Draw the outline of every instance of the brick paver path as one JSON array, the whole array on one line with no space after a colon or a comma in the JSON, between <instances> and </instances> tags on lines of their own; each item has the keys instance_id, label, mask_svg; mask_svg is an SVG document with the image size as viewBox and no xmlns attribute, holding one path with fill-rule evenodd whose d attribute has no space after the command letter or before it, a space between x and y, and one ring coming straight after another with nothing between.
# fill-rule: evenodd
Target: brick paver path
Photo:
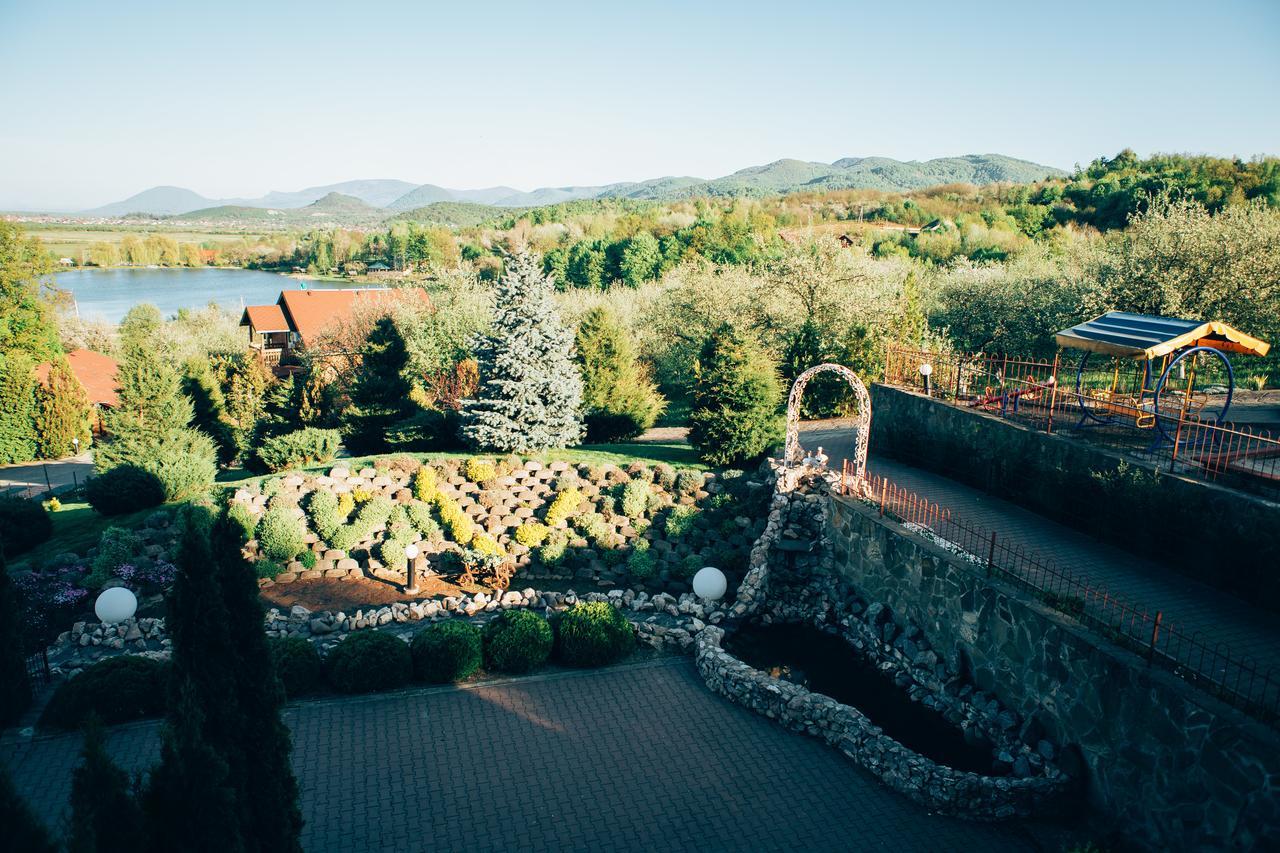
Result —
<instances>
[{"instance_id":1,"label":"brick paver path","mask_svg":"<svg viewBox=\"0 0 1280 853\"><path fill-rule=\"evenodd\" d=\"M1061 849L1062 833L1032 823L978 824L934 815L880 785L875 779L819 741L785 731L775 723L708 692L687 658L665 658L654 662L600 671L556 674L468 689L452 688L298 704L285 712L295 738L294 761L302 792L306 851L390 851L813 850L973 851ZM79 737L62 736L3 746L4 759L18 787L46 819L55 823L64 808ZM109 749L131 770L147 766L157 755L157 724L117 727L109 736Z\"/></svg>"},{"instance_id":2,"label":"brick paver path","mask_svg":"<svg viewBox=\"0 0 1280 853\"><path fill-rule=\"evenodd\" d=\"M1074 529L933 472L870 453L868 470L952 510L953 517L985 530L997 532L1001 539L1053 560L1058 565L1105 586L1112 593L1149 612L1162 611L1165 624L1175 625L1188 634L1196 632L1260 662L1264 668L1274 666L1280 676L1280 618L1159 564L1104 543ZM834 467L852 451L852 434L844 423L812 422L802 425L805 448L823 446Z\"/></svg>"}]
</instances>

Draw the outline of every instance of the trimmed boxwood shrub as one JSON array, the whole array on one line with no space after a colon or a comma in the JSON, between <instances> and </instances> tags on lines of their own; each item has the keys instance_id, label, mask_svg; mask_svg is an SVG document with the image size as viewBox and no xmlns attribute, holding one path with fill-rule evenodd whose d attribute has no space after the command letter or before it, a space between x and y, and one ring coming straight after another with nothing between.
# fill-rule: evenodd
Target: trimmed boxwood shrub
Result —
<instances>
[{"instance_id":1,"label":"trimmed boxwood shrub","mask_svg":"<svg viewBox=\"0 0 1280 853\"><path fill-rule=\"evenodd\" d=\"M59 685L39 721L41 728L77 729L90 714L95 714L107 725L162 715L164 711L169 667L166 663L135 655L122 655L95 663L79 675Z\"/></svg>"},{"instance_id":2,"label":"trimmed boxwood shrub","mask_svg":"<svg viewBox=\"0 0 1280 853\"><path fill-rule=\"evenodd\" d=\"M257 525L257 518L247 505L238 501L234 501L227 506L227 517L240 537L242 543L254 538Z\"/></svg>"},{"instance_id":3,"label":"trimmed boxwood shrub","mask_svg":"<svg viewBox=\"0 0 1280 853\"><path fill-rule=\"evenodd\" d=\"M284 504L279 504L268 509L259 520L257 528L257 537L262 554L269 559L283 562L291 560L304 548L306 531L304 522L294 512L294 508Z\"/></svg>"},{"instance_id":4,"label":"trimmed boxwood shrub","mask_svg":"<svg viewBox=\"0 0 1280 853\"><path fill-rule=\"evenodd\" d=\"M486 626L484 638L484 655L487 668L494 671L513 673L527 672L543 664L549 656L553 643L552 631L547 620L529 610L506 610Z\"/></svg>"},{"instance_id":5,"label":"trimmed boxwood shrub","mask_svg":"<svg viewBox=\"0 0 1280 853\"><path fill-rule=\"evenodd\" d=\"M623 657L634 649L635 641L632 626L621 611L608 602L580 602L563 613L556 625L556 649L558 658L568 665L588 667L605 665Z\"/></svg>"},{"instance_id":6,"label":"trimmed boxwood shrub","mask_svg":"<svg viewBox=\"0 0 1280 853\"><path fill-rule=\"evenodd\" d=\"M448 621L429 626L414 637L410 645L415 678L432 683L443 683L456 681L466 678L478 669L482 661L482 633L477 626L461 621Z\"/></svg>"},{"instance_id":7,"label":"trimmed boxwood shrub","mask_svg":"<svg viewBox=\"0 0 1280 853\"><path fill-rule=\"evenodd\" d=\"M287 697L292 698L316 692L321 687L324 676L324 666L316 649L312 643L300 637L270 638L269 645L276 672L284 688Z\"/></svg>"},{"instance_id":8,"label":"trimmed boxwood shrub","mask_svg":"<svg viewBox=\"0 0 1280 853\"><path fill-rule=\"evenodd\" d=\"M370 631L354 633L330 651L325 662L330 683L337 690L344 693L364 693L398 688L408 683L412 672L412 661L408 645L394 635Z\"/></svg>"},{"instance_id":9,"label":"trimmed boxwood shrub","mask_svg":"<svg viewBox=\"0 0 1280 853\"><path fill-rule=\"evenodd\" d=\"M158 505L165 501L165 487L154 473L132 465L120 465L87 480L84 487L87 502L102 515L119 515Z\"/></svg>"},{"instance_id":10,"label":"trimmed boxwood shrub","mask_svg":"<svg viewBox=\"0 0 1280 853\"><path fill-rule=\"evenodd\" d=\"M322 429L308 427L296 431L266 439L256 451L260 465L268 471L276 472L310 463L327 462L335 457L341 438L338 430Z\"/></svg>"},{"instance_id":11,"label":"trimmed boxwood shrub","mask_svg":"<svg viewBox=\"0 0 1280 853\"><path fill-rule=\"evenodd\" d=\"M52 524L48 514L39 501L13 498L0 498L0 544L4 549L4 553L11 557L25 551L46 540L52 535Z\"/></svg>"}]
</instances>

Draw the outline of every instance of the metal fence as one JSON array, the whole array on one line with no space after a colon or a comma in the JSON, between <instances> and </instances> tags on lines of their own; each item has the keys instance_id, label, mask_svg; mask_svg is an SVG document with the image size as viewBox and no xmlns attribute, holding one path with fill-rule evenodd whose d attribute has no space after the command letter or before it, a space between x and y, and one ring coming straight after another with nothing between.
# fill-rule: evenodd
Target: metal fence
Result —
<instances>
[{"instance_id":1,"label":"metal fence","mask_svg":"<svg viewBox=\"0 0 1280 853\"><path fill-rule=\"evenodd\" d=\"M1053 562L991 530L986 530L957 518L949 509L878 475L868 477L868 491L881 516L895 519L984 570L990 578L999 578L1032 593L1047 606L1074 619L1109 640L1144 656L1150 663L1168 669L1183 680L1271 725L1280 725L1280 673L1203 636L1200 631L1188 632L1164 619L1162 610L1129 602L1086 577L1060 568ZM847 459L842 469L841 492L847 495L854 476Z\"/></svg>"},{"instance_id":2,"label":"metal fence","mask_svg":"<svg viewBox=\"0 0 1280 853\"><path fill-rule=\"evenodd\" d=\"M1280 440L1267 431L1201 419L1181 406L1176 415L1155 410L1149 396L1104 395L1085 384L1078 389L1073 370L1064 379L1061 358L1042 361L979 354L933 353L891 346L886 353L885 384L921 391L941 401L1010 419L1049 433L1067 433L1139 459L1162 470L1270 497L1280 496ZM929 365L929 376L922 374L921 365Z\"/></svg>"}]
</instances>

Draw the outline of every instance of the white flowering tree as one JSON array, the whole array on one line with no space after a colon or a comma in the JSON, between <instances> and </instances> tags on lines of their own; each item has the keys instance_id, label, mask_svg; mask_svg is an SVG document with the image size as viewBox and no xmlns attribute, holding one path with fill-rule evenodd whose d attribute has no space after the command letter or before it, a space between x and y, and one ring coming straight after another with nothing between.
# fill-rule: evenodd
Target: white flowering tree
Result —
<instances>
[{"instance_id":1,"label":"white flowering tree","mask_svg":"<svg viewBox=\"0 0 1280 853\"><path fill-rule=\"evenodd\" d=\"M464 401L462 435L473 447L504 452L563 447L577 443L582 435L582 379L573 355L575 334L563 324L553 300L553 279L542 273L540 258L523 250L510 258L495 295L495 314L492 330L477 341L476 350L480 382L475 398Z\"/></svg>"}]
</instances>

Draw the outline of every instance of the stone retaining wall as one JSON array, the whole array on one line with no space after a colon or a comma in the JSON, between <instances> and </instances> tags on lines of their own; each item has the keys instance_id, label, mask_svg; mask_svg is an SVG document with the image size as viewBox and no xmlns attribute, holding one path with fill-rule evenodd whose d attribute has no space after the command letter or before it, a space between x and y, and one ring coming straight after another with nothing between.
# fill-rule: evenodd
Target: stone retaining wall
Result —
<instances>
[{"instance_id":1,"label":"stone retaining wall","mask_svg":"<svg viewBox=\"0 0 1280 853\"><path fill-rule=\"evenodd\" d=\"M1062 773L1024 778L990 776L961 772L938 764L910 750L888 736L857 709L752 668L721 649L724 630L709 626L698 635L695 645L695 662L708 687L733 701L779 722L789 729L819 737L874 774L889 787L938 812L976 820L989 820L1040 814L1055 810L1072 785Z\"/></svg>"},{"instance_id":2,"label":"stone retaining wall","mask_svg":"<svg viewBox=\"0 0 1280 853\"><path fill-rule=\"evenodd\" d=\"M852 500L832 496L827 531L832 550L832 570L871 600L883 602L919 625L944 660L1057 743L1081 752L1089 801L1135 843L1153 849L1182 850L1233 849L1280 849L1280 735L1128 652L1106 642L1062 616L985 575L982 568L878 515L874 509Z\"/></svg>"},{"instance_id":3,"label":"stone retaining wall","mask_svg":"<svg viewBox=\"0 0 1280 853\"><path fill-rule=\"evenodd\" d=\"M1182 573L1242 597L1254 605L1280 612L1280 535L1280 504L1224 487L1163 472L1156 474L1147 462L1126 458L1070 435L1071 420L1064 420L1060 434L1052 435L969 408L958 408L922 395L877 384L871 389L876 413L871 435L872 450L933 470L1050 517L1147 558L1156 557ZM1247 555L1247 559L1225 560L1224 554ZM1159 520L1148 524L1134 523L1142 518Z\"/></svg>"}]
</instances>

